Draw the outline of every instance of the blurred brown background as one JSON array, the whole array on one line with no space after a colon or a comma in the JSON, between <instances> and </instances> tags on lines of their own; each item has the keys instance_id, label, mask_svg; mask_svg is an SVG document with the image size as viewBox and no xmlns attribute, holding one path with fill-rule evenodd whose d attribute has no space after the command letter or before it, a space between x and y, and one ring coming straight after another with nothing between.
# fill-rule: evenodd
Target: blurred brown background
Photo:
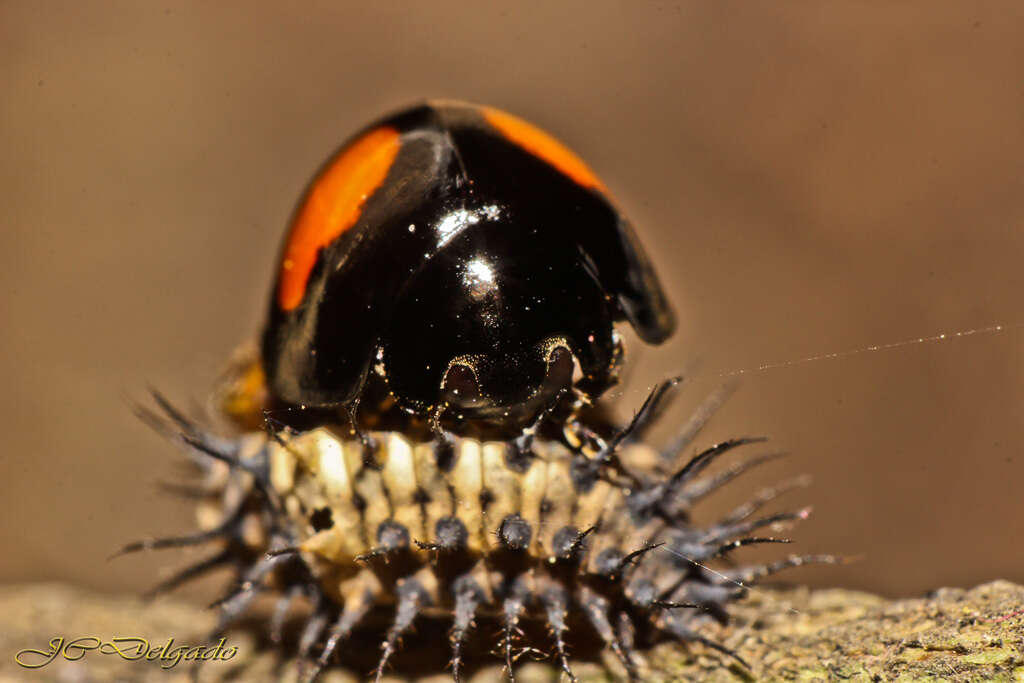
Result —
<instances>
[{"instance_id":1,"label":"blurred brown background","mask_svg":"<svg viewBox=\"0 0 1024 683\"><path fill-rule=\"evenodd\" d=\"M232 348L258 329L283 224L308 176L343 137L381 113L427 95L496 104L541 124L574 146L604 178L644 235L680 315L682 332L664 348L632 348L633 378L618 395L624 413L639 405L650 382L695 363L697 375L668 421L679 420L731 370L994 324L1024 325L1022 253L1024 246L1024 6L1017 2L921 2L908 3L648 2L318 2L287 11L275 3L0 3L0 154L2 354L1 580L56 578L113 591L139 592L182 556L176 551L105 561L125 540L190 528L191 506L157 491L155 480L175 476L177 452L133 418L128 404L153 384L180 402L200 401ZM745 374L740 390L711 424L700 444L740 434L766 434L793 456L746 477L702 510L706 520L761 486L807 472L815 483L786 501L816 506L813 519L792 531L799 550L838 552L862 558L848 566L792 571L787 579L909 596L942 585L970 585L1000 577L1024 582L1024 461L1020 413L1024 403L1024 327Z\"/></svg>"}]
</instances>

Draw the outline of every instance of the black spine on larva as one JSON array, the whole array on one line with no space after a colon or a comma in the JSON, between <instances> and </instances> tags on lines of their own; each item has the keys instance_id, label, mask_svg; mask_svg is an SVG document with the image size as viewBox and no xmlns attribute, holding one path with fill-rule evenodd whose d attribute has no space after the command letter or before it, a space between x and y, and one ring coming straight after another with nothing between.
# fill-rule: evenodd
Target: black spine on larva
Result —
<instances>
[{"instance_id":1,"label":"black spine on larva","mask_svg":"<svg viewBox=\"0 0 1024 683\"><path fill-rule=\"evenodd\" d=\"M567 648L565 642L565 635L568 630L566 619L568 615L569 597L567 590L558 584L553 583L543 590L540 597L545 609L548 624L554 639L560 667L567 675L572 683L577 680L569 663Z\"/></svg>"},{"instance_id":2,"label":"black spine on larva","mask_svg":"<svg viewBox=\"0 0 1024 683\"><path fill-rule=\"evenodd\" d=\"M299 640L298 651L298 661L300 665L306 663L310 653L326 627L328 620L326 597L321 596L314 606L314 610L304 626Z\"/></svg>"},{"instance_id":3,"label":"black spine on larva","mask_svg":"<svg viewBox=\"0 0 1024 683\"><path fill-rule=\"evenodd\" d=\"M403 525L393 520L386 520L378 526L377 538L381 548L388 552L395 551L409 547L409 532Z\"/></svg>"},{"instance_id":4,"label":"black spine on larva","mask_svg":"<svg viewBox=\"0 0 1024 683\"><path fill-rule=\"evenodd\" d=\"M595 561L595 567L598 574L611 578L615 575L623 558L623 553L615 548L607 548L598 555Z\"/></svg>"},{"instance_id":5,"label":"black spine on larva","mask_svg":"<svg viewBox=\"0 0 1024 683\"><path fill-rule=\"evenodd\" d=\"M600 466L594 461L582 455L577 455L572 462L570 471L572 483L574 488L577 493L581 494L589 492L597 482L600 472Z\"/></svg>"},{"instance_id":6,"label":"black spine on larva","mask_svg":"<svg viewBox=\"0 0 1024 683\"><path fill-rule=\"evenodd\" d=\"M410 542L410 536L408 531L402 524L390 519L382 522L378 527L376 537L377 545L369 551L356 557L358 561L369 563L380 561L389 564L401 559L402 561L397 569L399 573L413 563L409 558Z\"/></svg>"},{"instance_id":7,"label":"black spine on larva","mask_svg":"<svg viewBox=\"0 0 1024 683\"><path fill-rule=\"evenodd\" d=\"M451 667L456 683L460 682L460 675L462 664L462 650L463 644L479 605L484 599L483 591L474 579L470 576L464 575L455 580L453 584L453 593L455 597L453 620L453 625L450 636L452 648Z\"/></svg>"},{"instance_id":8,"label":"black spine on larva","mask_svg":"<svg viewBox=\"0 0 1024 683\"><path fill-rule=\"evenodd\" d=\"M465 547L468 537L468 533L463 522L455 517L447 516L438 520L435 530L436 545L441 549L449 551L459 550Z\"/></svg>"},{"instance_id":9,"label":"black spine on larva","mask_svg":"<svg viewBox=\"0 0 1024 683\"><path fill-rule=\"evenodd\" d=\"M282 642L285 623L288 613L297 598L299 598L303 591L303 586L299 585L293 585L287 589L285 593L276 601L269 626L269 634L271 642L279 646Z\"/></svg>"},{"instance_id":10,"label":"black spine on larva","mask_svg":"<svg viewBox=\"0 0 1024 683\"><path fill-rule=\"evenodd\" d=\"M165 591L224 564L237 568L237 583L216 605L220 616L211 640L235 623L259 594L274 588L284 592L270 623L271 642L281 643L280 631L291 602L300 596L312 601L312 610L297 642L302 679L312 680L336 658L344 662L353 654L340 645L358 629L374 629L382 647L375 674L380 678L417 619L430 620L431 627L417 630L417 638L435 631L438 618L449 633L452 676L460 681L468 661L486 653L468 650L476 620L486 621L477 636L490 636L510 675L519 655L548 653L571 681L575 680L569 658L577 647L597 642L612 650L633 680L639 677L634 653L666 637L700 643L742 664L740 656L702 634L706 619L726 620L726 605L741 596L750 582L790 567L837 561L830 555L792 555L776 562L711 569L705 564L747 545L789 542L780 538L747 536L758 528L805 519L809 510L753 516L757 510L797 483L767 489L705 528L691 523L691 504L776 454L755 456L716 474L702 474L720 456L761 439L743 438L716 443L683 463L676 462L722 397L705 404L660 457L659 468L637 470L620 448L637 439L660 411L674 381L657 386L631 422L605 439L601 429L573 416L562 426L577 437L554 444L543 439L540 421L526 434L505 444L505 466L510 476L523 477L554 447L565 459L569 490L518 491L519 499L539 501L539 525L533 528L521 509L494 520L497 503L507 512L508 491L485 477L473 500L457 500L453 480L462 442L447 434L434 445L433 455L448 497L426 491L420 481L412 500L425 524L418 532L390 518L371 531L364 526L380 502L352 489L348 502L359 518L340 520L332 503L302 497L321 484L293 489L287 500L270 484L270 448L291 452L290 441L306 434L286 429L268 432L262 445L252 452L253 434L236 440L211 435L156 396L165 418L142 408L138 411L149 424L181 445L206 476L227 469L216 485L191 487L222 503L223 517L213 528L177 537L142 541L123 546L121 553L219 542L221 548L157 587ZM312 563L302 548L309 535L354 523L362 552L340 569L343 577L362 572L356 583L346 584L344 601L336 601L338 574L323 557ZM584 521L574 513L548 538L545 524L568 496L574 507L600 483L620 488L625 503L599 509L598 518ZM450 510L428 529L425 520L441 500L450 501ZM266 539L263 546L253 546L248 533L255 523ZM548 638L535 642L536 629L525 627L539 622L548 626ZM378 618L383 610L391 610L393 621L382 633ZM540 550L550 541L550 557ZM592 558L590 547L602 549Z\"/></svg>"},{"instance_id":11,"label":"black spine on larva","mask_svg":"<svg viewBox=\"0 0 1024 683\"><path fill-rule=\"evenodd\" d=\"M518 656L516 651L515 640L523 634L519 627L520 618L526 608L526 602L532 597L524 576L520 575L508 583L502 607L503 631L503 640L502 644L507 672L510 680L514 681L513 665Z\"/></svg>"},{"instance_id":12,"label":"black spine on larva","mask_svg":"<svg viewBox=\"0 0 1024 683\"><path fill-rule=\"evenodd\" d=\"M528 470L535 456L532 449L533 441L532 437L516 438L509 442L505 452L505 462L511 471L522 473Z\"/></svg>"},{"instance_id":13,"label":"black spine on larva","mask_svg":"<svg viewBox=\"0 0 1024 683\"><path fill-rule=\"evenodd\" d=\"M329 631L327 640L316 664L316 674L329 664L332 655L340 643L347 639L355 627L363 618L372 606L373 597L368 590L354 597L346 601L341 613Z\"/></svg>"},{"instance_id":14,"label":"black spine on larva","mask_svg":"<svg viewBox=\"0 0 1024 683\"><path fill-rule=\"evenodd\" d=\"M398 640L411 626L420 609L427 600L425 592L422 587L414 578L404 579L397 587L398 591L398 601L393 624L388 630L386 637L381 646L382 652L376 671L376 679L379 683L387 664L397 647Z\"/></svg>"},{"instance_id":15,"label":"black spine on larva","mask_svg":"<svg viewBox=\"0 0 1024 683\"><path fill-rule=\"evenodd\" d=\"M645 609L651 607L657 596L657 591L652 581L641 578L630 581L626 586L624 590L624 594L629 601L637 607Z\"/></svg>"},{"instance_id":16,"label":"black spine on larva","mask_svg":"<svg viewBox=\"0 0 1024 683\"><path fill-rule=\"evenodd\" d=\"M532 536L532 529L527 521L517 514L508 515L502 522L498 532L500 540L506 549L516 551L528 549Z\"/></svg>"},{"instance_id":17,"label":"black spine on larva","mask_svg":"<svg viewBox=\"0 0 1024 683\"><path fill-rule=\"evenodd\" d=\"M583 587L580 592L579 601L585 614L598 635L620 660L632 679L636 678L635 665L622 646L614 631L609 617L611 606L609 600L602 595L587 587Z\"/></svg>"},{"instance_id":18,"label":"black spine on larva","mask_svg":"<svg viewBox=\"0 0 1024 683\"><path fill-rule=\"evenodd\" d=\"M585 541L585 535L573 526L565 526L558 530L552 538L552 549L556 558L564 560L572 559L577 552L584 547Z\"/></svg>"}]
</instances>

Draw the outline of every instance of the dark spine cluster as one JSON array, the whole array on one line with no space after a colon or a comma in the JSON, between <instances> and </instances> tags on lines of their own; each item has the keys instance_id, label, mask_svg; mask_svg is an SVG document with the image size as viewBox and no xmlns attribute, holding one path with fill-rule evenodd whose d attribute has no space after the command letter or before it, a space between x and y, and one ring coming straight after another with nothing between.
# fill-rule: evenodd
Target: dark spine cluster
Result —
<instances>
[{"instance_id":1,"label":"dark spine cluster","mask_svg":"<svg viewBox=\"0 0 1024 683\"><path fill-rule=\"evenodd\" d=\"M121 552L216 543L217 551L154 588L156 595L222 566L233 566L238 579L230 592L215 603L221 617L209 639L216 640L239 619L259 594L272 590L281 594L269 623L270 640L278 644L293 601L303 597L312 607L298 638L297 653L304 679L313 680L357 630L378 634L381 650L375 670L378 680L415 624L436 623L448 631L452 676L462 681L467 661L481 653L468 650L472 634L497 634L494 650L504 661L509 678L514 680L514 662L523 655L551 657L571 681L576 681L569 657L604 647L615 653L631 680L639 677L636 652L664 639L701 643L746 666L740 655L702 634L704 621L727 619L726 604L742 596L748 584L775 572L809 562L834 562L833 556L792 555L772 563L714 569L708 564L744 545L789 542L781 538L753 535L757 530L807 517L807 509L758 517L757 510L799 481L763 491L709 527L692 524L690 511L697 502L751 468L778 455L761 454L710 475L704 472L721 455L764 439L740 438L718 443L688 458L683 456L721 399L721 393L707 399L667 448L638 457L630 450L661 411L675 380L657 386L629 424L604 437L574 418L565 425L565 437L556 441L530 435L506 444L504 476L521 477L535 460L554 468L563 457L570 487L525 492L524 497L540 498L539 515L516 509L498 519L487 516L503 492L483 486L476 501L454 501L456 485L442 475L433 485L417 484L410 498L421 511L416 532L396 518L403 487L388 481L388 467L367 456L344 503L362 527L372 518L376 494L388 499L391 515L374 526L357 553L333 549L329 541L339 513L330 496L330 476L305 463L296 445L303 436L284 427L228 439L209 434L156 394L159 414L140 408L143 419L182 445L205 474L202 485L190 491L206 499L208 528L187 535L128 544ZM588 523L579 510L594 487L611 485L617 502ZM573 501L572 521L541 536L548 512L565 499ZM427 507L437 502L434 490L446 490L453 500L452 510L427 526ZM460 442L431 450L448 467L460 454ZM283 486L273 470L283 454L297 480ZM481 518L489 536L484 544L470 540Z\"/></svg>"}]
</instances>

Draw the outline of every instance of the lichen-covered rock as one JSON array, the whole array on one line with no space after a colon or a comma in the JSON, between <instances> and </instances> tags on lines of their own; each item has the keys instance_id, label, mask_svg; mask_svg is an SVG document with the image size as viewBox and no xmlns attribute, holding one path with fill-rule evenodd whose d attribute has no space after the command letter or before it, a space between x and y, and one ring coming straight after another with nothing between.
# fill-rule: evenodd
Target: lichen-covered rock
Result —
<instances>
[{"instance_id":1,"label":"lichen-covered rock","mask_svg":"<svg viewBox=\"0 0 1024 683\"><path fill-rule=\"evenodd\" d=\"M702 649L665 644L643 654L642 680L655 682L682 681L1024 681L1024 587L999 580L970 590L943 589L925 598L888 602L872 595L842 590L758 590L734 607L732 624L715 628L714 637L739 653L753 668L748 672L725 656ZM169 669L161 668L168 660L138 661L90 649L77 662L58 657L34 671L21 667L15 659L38 663L46 658L25 650L49 651L51 639L141 637L157 649L173 637L176 647L196 645L217 620L213 611L164 598L150 604L130 597L106 596L59 584L27 584L0 586L0 649L6 654L0 662L0 682L29 681L71 683L95 681L127 681L173 683L189 680L191 666L186 660ZM292 663L279 661L275 652L261 643L259 632L242 627L231 632L224 646L238 648L235 656L207 662L201 669L200 681L293 681L297 671ZM625 677L613 655L601 661L574 662L574 669L582 682L617 681ZM517 680L532 683L558 680L558 670L535 662L517 669ZM475 671L472 683L501 680L501 666ZM361 680L354 674L332 669L322 680L337 683ZM411 651L402 660L404 671L413 671L422 652ZM420 683L448 679L446 675L416 679L412 673L407 679L391 674L386 681L416 680Z\"/></svg>"}]
</instances>

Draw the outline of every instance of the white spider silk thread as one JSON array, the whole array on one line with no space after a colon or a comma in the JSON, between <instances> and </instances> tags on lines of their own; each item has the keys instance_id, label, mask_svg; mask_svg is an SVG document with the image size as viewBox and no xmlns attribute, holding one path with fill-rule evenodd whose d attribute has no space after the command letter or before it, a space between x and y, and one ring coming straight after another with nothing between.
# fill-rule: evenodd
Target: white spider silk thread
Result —
<instances>
[{"instance_id":1,"label":"white spider silk thread","mask_svg":"<svg viewBox=\"0 0 1024 683\"><path fill-rule=\"evenodd\" d=\"M1023 327L1024 323L1018 323L1009 325L999 324L959 331L951 333L941 333L929 336L864 347L848 350L816 355L793 360L765 364L749 368L722 372L718 373L716 377L732 377L799 365L811 362L844 358L867 353L894 349L918 344L948 341L978 335L992 334Z\"/></svg>"}]
</instances>

